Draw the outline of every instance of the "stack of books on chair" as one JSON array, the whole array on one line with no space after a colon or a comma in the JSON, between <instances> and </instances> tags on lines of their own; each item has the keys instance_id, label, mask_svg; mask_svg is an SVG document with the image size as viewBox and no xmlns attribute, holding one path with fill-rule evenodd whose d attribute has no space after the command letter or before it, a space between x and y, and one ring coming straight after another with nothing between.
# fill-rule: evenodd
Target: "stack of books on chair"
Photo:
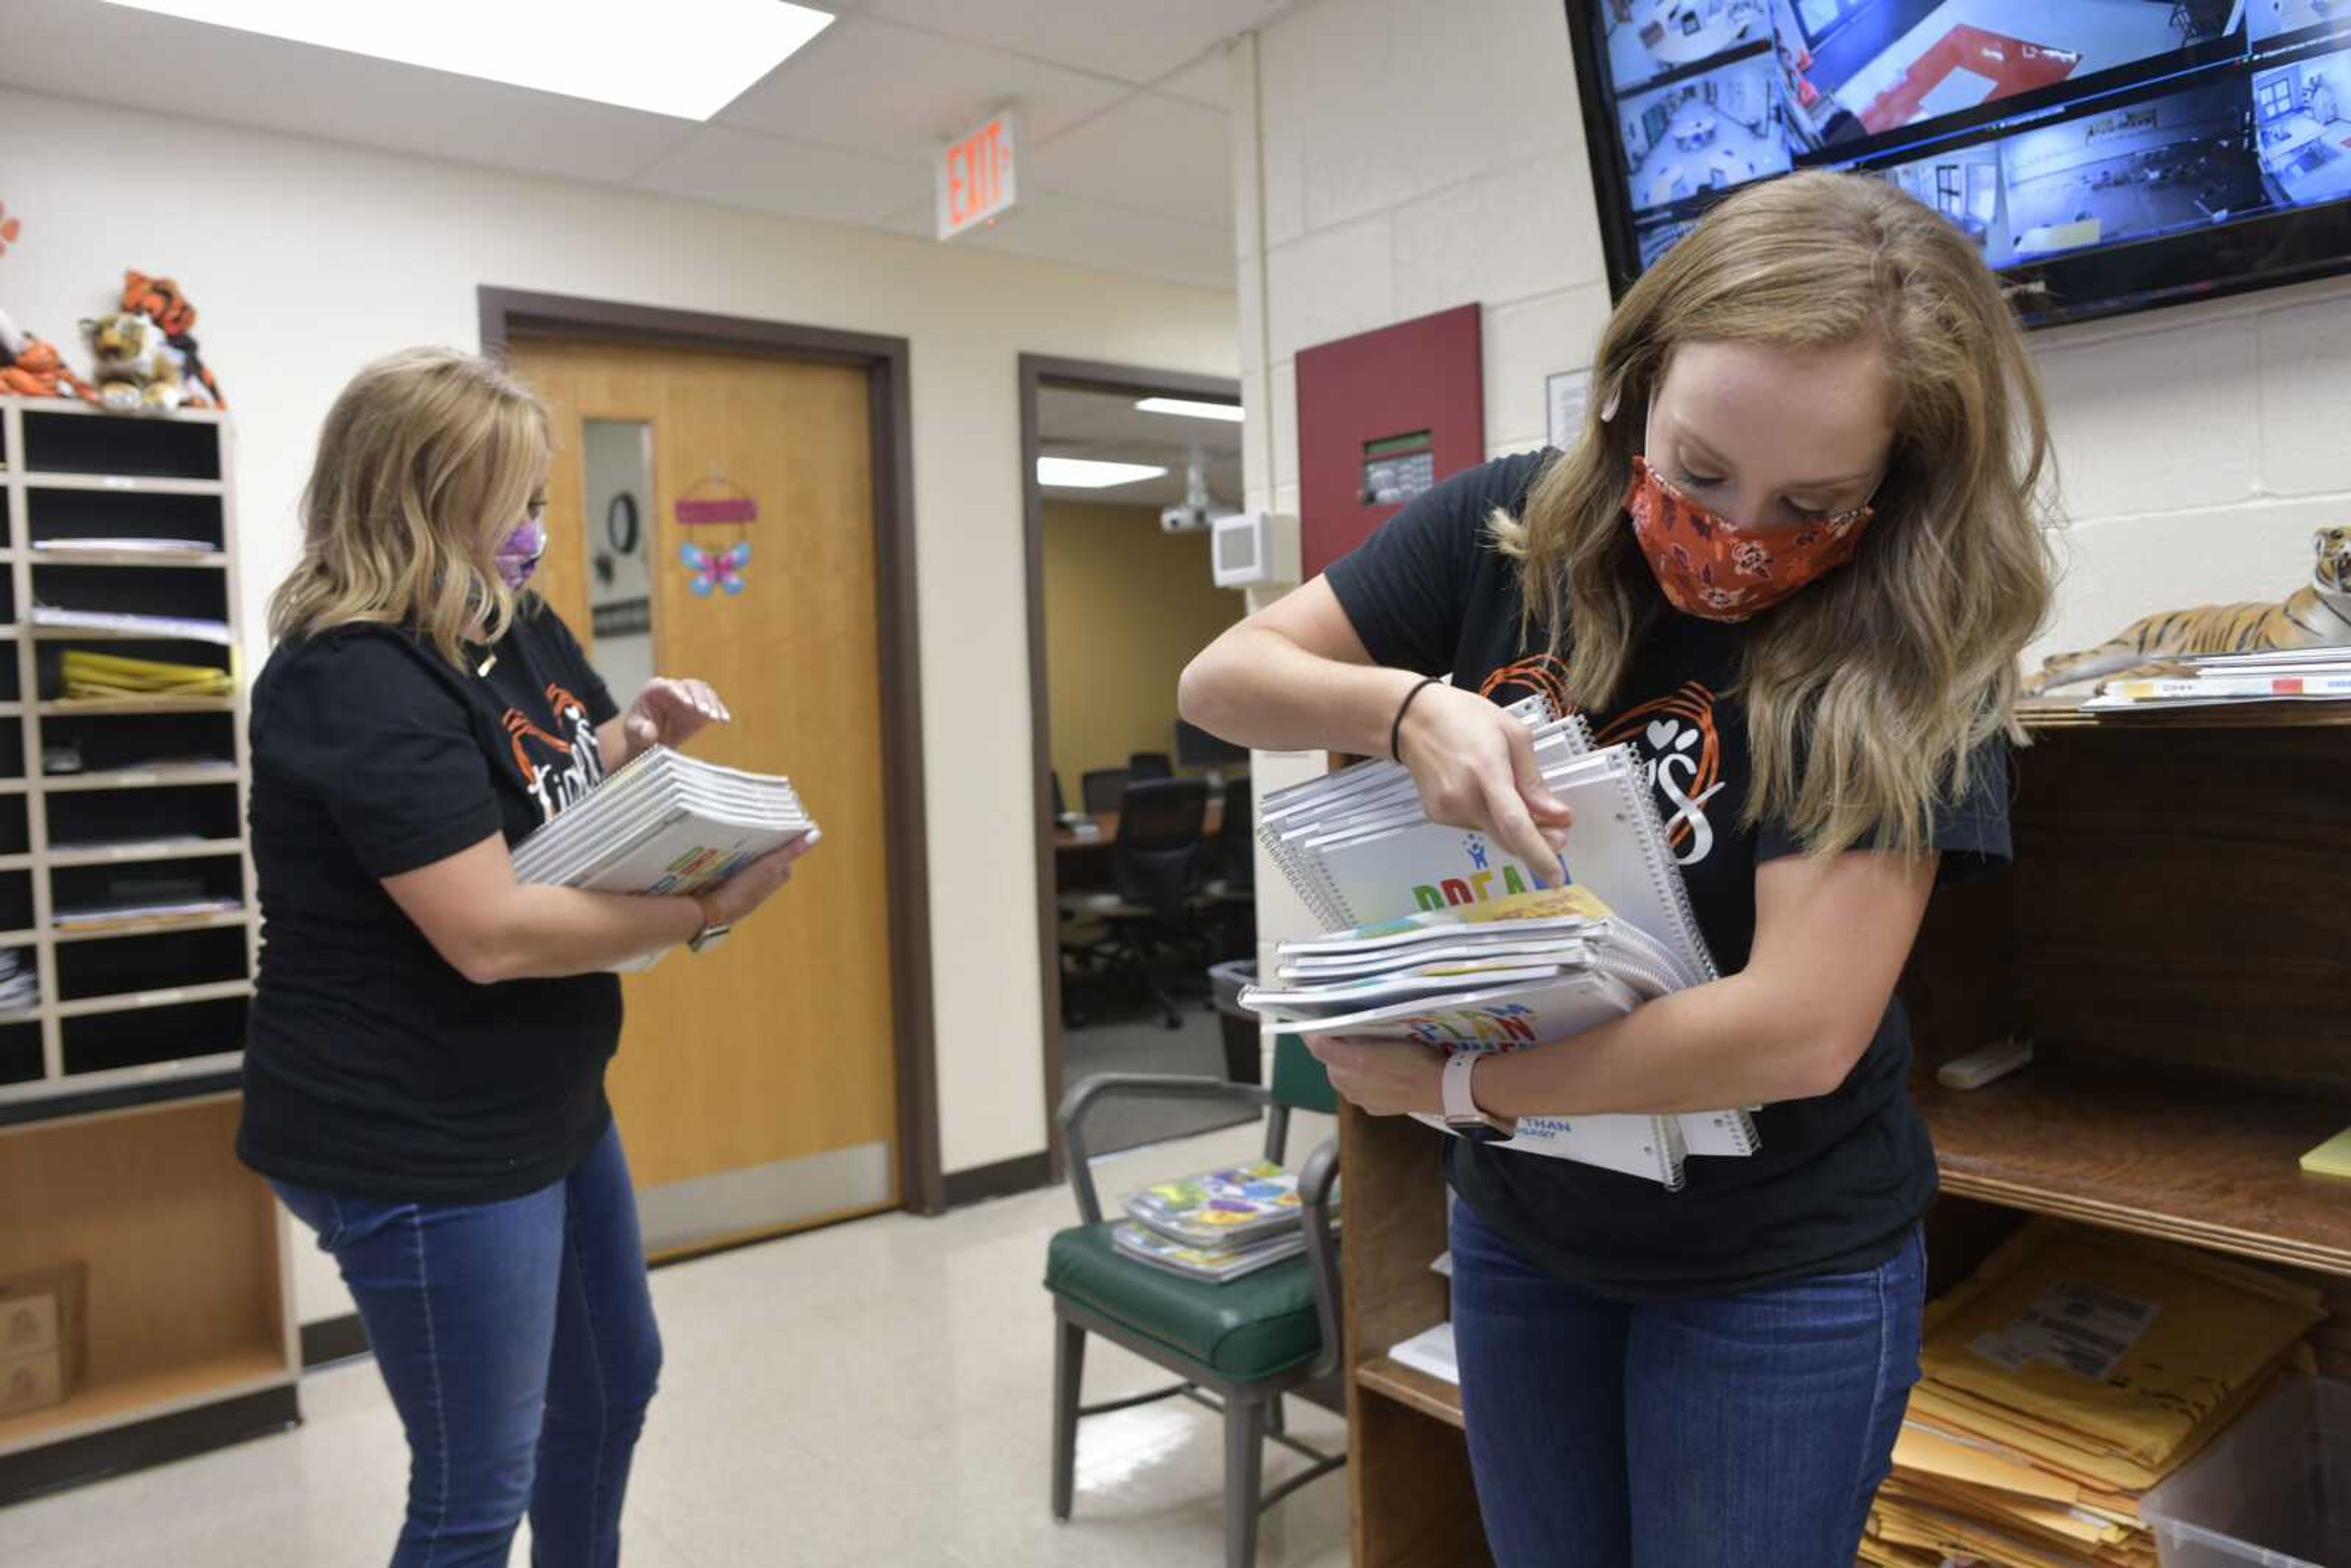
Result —
<instances>
[{"instance_id":1,"label":"stack of books on chair","mask_svg":"<svg viewBox=\"0 0 2351 1568\"><path fill-rule=\"evenodd\" d=\"M1304 1252L1303 1210L1296 1174L1273 1162L1261 1160L1240 1166L1222 1167L1133 1192L1123 1202L1129 1218L1113 1226L1113 1242L1122 1253L1160 1268L1219 1283L1240 1278Z\"/></svg>"},{"instance_id":2,"label":"stack of books on chair","mask_svg":"<svg viewBox=\"0 0 2351 1568\"><path fill-rule=\"evenodd\" d=\"M512 852L517 874L523 882L620 894L657 895L691 894L725 881L749 862L804 836L813 841L819 831L787 779L719 767L656 745L615 771L587 797L523 840ZM623 967L649 967L656 954L643 956Z\"/></svg>"},{"instance_id":3,"label":"stack of books on chair","mask_svg":"<svg viewBox=\"0 0 2351 1568\"><path fill-rule=\"evenodd\" d=\"M2095 714L2158 712L2187 708L2250 704L2351 701L2351 645L2187 657L2158 664L2151 674L2109 679L2081 707Z\"/></svg>"},{"instance_id":4,"label":"stack of books on chair","mask_svg":"<svg viewBox=\"0 0 2351 1568\"><path fill-rule=\"evenodd\" d=\"M2309 1353L2303 1337L2325 1316L2319 1291L2204 1251L2036 1219L1996 1251L1970 1280L1928 1307L1920 1385L1913 1391L1891 1474L1874 1502L1861 1557L1881 1568L1933 1568L1949 1559L1998 1568L2154 1568L2158 1545L2138 1513L2143 1494L2196 1455Z\"/></svg>"},{"instance_id":5,"label":"stack of books on chair","mask_svg":"<svg viewBox=\"0 0 2351 1568\"><path fill-rule=\"evenodd\" d=\"M1430 823L1405 771L1393 763L1361 764L1268 799L1261 833L1270 856L1327 928L1323 936L1280 944L1276 977L1244 992L1240 1002L1269 1021L1320 1035L1413 1040L1445 1051L1513 1050L1562 1040L1627 1014L1641 1002L1717 977L1642 764L1628 746L1595 749L1580 717L1556 718L1535 699L1508 710L1533 729L1535 757L1547 787L1575 811L1564 858L1569 886L1554 889L1483 835ZM1680 1187L1687 1156L1746 1157L1760 1145L1750 1107L1700 1113L1523 1117L1504 1147L1566 1158Z\"/></svg>"}]
</instances>

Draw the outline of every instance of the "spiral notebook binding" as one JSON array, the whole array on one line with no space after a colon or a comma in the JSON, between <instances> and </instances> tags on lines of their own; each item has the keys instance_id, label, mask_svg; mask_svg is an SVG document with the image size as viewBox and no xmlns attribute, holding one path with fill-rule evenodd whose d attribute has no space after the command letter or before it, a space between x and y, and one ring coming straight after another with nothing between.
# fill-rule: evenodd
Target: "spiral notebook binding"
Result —
<instances>
[{"instance_id":1,"label":"spiral notebook binding","mask_svg":"<svg viewBox=\"0 0 2351 1568\"><path fill-rule=\"evenodd\" d=\"M1277 866L1307 907L1310 914L1326 932L1351 928L1341 915L1335 895L1322 872L1318 859L1292 852L1278 827L1270 824L1259 827L1258 837Z\"/></svg>"},{"instance_id":2,"label":"spiral notebook binding","mask_svg":"<svg viewBox=\"0 0 2351 1568\"><path fill-rule=\"evenodd\" d=\"M1761 1148L1760 1133L1750 1113L1744 1109L1735 1108L1720 1112L1683 1113L1674 1118L1682 1126L1685 1147L1689 1145L1688 1129L1694 1122L1705 1130L1702 1134L1710 1144L1717 1134L1729 1142L1729 1147L1722 1149L1707 1148L1698 1151L1698 1157L1746 1157Z\"/></svg>"},{"instance_id":3,"label":"spiral notebook binding","mask_svg":"<svg viewBox=\"0 0 2351 1568\"><path fill-rule=\"evenodd\" d=\"M1670 909L1683 944L1697 959L1701 982L1720 978L1720 974L1705 938L1679 867L1672 855L1669 834L1652 794L1636 771L1620 775L1626 804L1632 811L1642 812L1656 831L1641 834L1643 854L1659 896Z\"/></svg>"},{"instance_id":4,"label":"spiral notebook binding","mask_svg":"<svg viewBox=\"0 0 2351 1568\"><path fill-rule=\"evenodd\" d=\"M1657 1114L1651 1117L1659 1150L1662 1184L1667 1191L1679 1192L1685 1186L1687 1150L1677 1118L1668 1115Z\"/></svg>"}]
</instances>

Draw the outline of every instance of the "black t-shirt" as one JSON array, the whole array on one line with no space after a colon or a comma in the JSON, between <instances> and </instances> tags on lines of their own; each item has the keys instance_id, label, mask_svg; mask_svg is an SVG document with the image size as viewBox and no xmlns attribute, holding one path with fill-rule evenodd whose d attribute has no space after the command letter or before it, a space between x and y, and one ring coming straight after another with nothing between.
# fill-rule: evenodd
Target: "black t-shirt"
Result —
<instances>
[{"instance_id":1,"label":"black t-shirt","mask_svg":"<svg viewBox=\"0 0 2351 1568\"><path fill-rule=\"evenodd\" d=\"M1569 1281L1632 1301L1727 1293L1802 1275L1869 1269L1892 1256L1937 1189L1932 1146L1906 1092L1911 1042L1899 1002L1892 1003L1862 1060L1832 1094L1767 1106L1756 1115L1761 1148L1750 1157L1690 1156L1683 1190L1560 1159L1448 1139L1454 1188L1529 1257ZM1742 828L1750 747L1736 689L1747 628L1675 613L1652 586L1651 614L1614 708L1587 715L1603 744L1628 743L1649 768L1700 926L1721 971L1735 974L1748 963L1755 925L1755 865L1802 849L1782 827ZM1488 520L1496 508L1518 516L1529 488L1555 452L1512 456L1457 476L1417 498L1355 552L1330 567L1326 578L1365 647L1379 664L1439 675L1504 703L1558 687L1559 662L1522 640L1520 566L1495 549ZM1932 834L1948 881L2009 859L2006 747L1995 741L1976 759L1968 796L1938 810Z\"/></svg>"},{"instance_id":2,"label":"black t-shirt","mask_svg":"<svg viewBox=\"0 0 2351 1568\"><path fill-rule=\"evenodd\" d=\"M251 831L265 938L247 1041L240 1156L265 1175L315 1187L398 1199L478 1203L518 1197L562 1179L595 1144L610 1121L602 1078L622 1023L619 979L608 974L475 986L444 961L380 884L500 833L512 844L580 799L601 778L594 729L617 709L561 620L534 598L494 649L474 650L462 671L403 629L354 625L279 646L253 689Z\"/></svg>"}]
</instances>

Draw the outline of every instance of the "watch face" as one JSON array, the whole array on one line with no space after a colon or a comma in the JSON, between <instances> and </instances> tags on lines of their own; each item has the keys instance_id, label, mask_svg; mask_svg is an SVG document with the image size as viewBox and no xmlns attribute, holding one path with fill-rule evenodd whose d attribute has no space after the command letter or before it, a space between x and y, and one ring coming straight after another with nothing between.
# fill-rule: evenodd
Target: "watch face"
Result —
<instances>
[{"instance_id":1,"label":"watch face","mask_svg":"<svg viewBox=\"0 0 2351 1568\"><path fill-rule=\"evenodd\" d=\"M1468 1140L1478 1143L1491 1143L1504 1141L1510 1134L1483 1121L1447 1123L1448 1129Z\"/></svg>"}]
</instances>

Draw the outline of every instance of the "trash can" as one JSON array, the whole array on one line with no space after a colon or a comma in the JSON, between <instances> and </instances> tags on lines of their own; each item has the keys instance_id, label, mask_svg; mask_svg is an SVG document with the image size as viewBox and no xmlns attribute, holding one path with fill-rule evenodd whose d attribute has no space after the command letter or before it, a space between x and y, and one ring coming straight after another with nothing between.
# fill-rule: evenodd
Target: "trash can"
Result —
<instances>
[{"instance_id":1,"label":"trash can","mask_svg":"<svg viewBox=\"0 0 2351 1568\"><path fill-rule=\"evenodd\" d=\"M1216 1007L1221 1022L1228 1078L1234 1082L1255 1084L1262 1082L1262 1051L1258 1016L1239 1007L1241 989L1256 983L1257 968L1254 961L1241 960L1213 965L1209 970Z\"/></svg>"}]
</instances>

